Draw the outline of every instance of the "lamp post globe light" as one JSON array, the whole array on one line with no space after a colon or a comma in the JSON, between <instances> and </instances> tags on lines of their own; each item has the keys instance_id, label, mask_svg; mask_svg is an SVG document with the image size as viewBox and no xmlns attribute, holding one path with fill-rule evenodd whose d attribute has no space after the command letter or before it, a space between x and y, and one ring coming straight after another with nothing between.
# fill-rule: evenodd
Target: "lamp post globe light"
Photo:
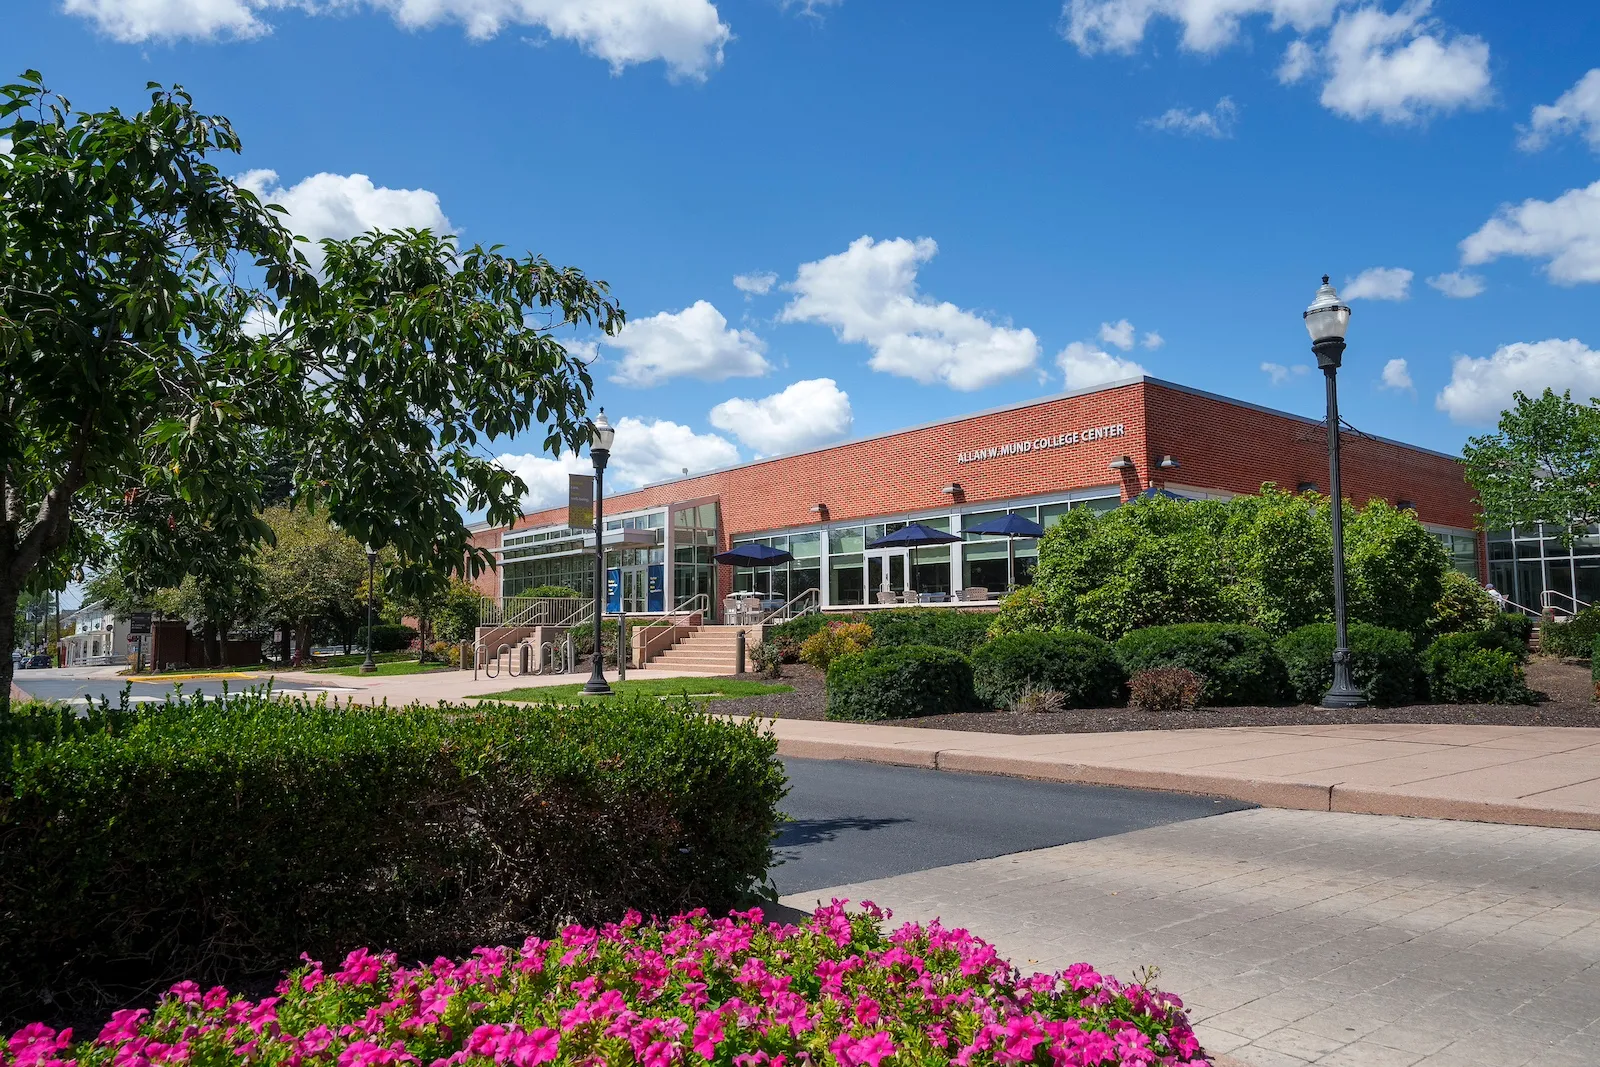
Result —
<instances>
[{"instance_id":1,"label":"lamp post globe light","mask_svg":"<svg viewBox=\"0 0 1600 1067\"><path fill-rule=\"evenodd\" d=\"M374 673L378 669L374 657L373 631L375 564L379 553L369 544L364 551L369 565L366 634L366 657L360 668L361 673Z\"/></svg>"},{"instance_id":2,"label":"lamp post globe light","mask_svg":"<svg viewBox=\"0 0 1600 1067\"><path fill-rule=\"evenodd\" d=\"M1351 309L1342 302L1325 274L1314 300L1303 316L1319 366L1325 377L1333 556L1336 644L1333 654L1333 682L1320 704L1325 709L1363 708L1368 702L1364 695L1351 681L1347 626L1340 462L1340 436L1336 376L1342 361Z\"/></svg>"},{"instance_id":3,"label":"lamp post globe light","mask_svg":"<svg viewBox=\"0 0 1600 1067\"><path fill-rule=\"evenodd\" d=\"M595 562L595 579L593 624L594 634L591 678L584 684L583 693L589 695L610 695L612 691L606 680L603 669L604 651L602 624L605 588L605 559L603 547L603 474L616 433L601 408L591 425L590 450L596 481L594 497Z\"/></svg>"}]
</instances>

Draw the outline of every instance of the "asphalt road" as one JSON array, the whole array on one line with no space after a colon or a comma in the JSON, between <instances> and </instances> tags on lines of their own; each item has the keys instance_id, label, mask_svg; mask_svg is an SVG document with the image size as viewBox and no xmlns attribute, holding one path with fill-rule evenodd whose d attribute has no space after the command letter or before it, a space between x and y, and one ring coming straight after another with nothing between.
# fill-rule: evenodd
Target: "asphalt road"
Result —
<instances>
[{"instance_id":1,"label":"asphalt road","mask_svg":"<svg viewBox=\"0 0 1600 1067\"><path fill-rule=\"evenodd\" d=\"M136 702L160 702L180 687L183 694L199 691L210 697L221 696L225 689L235 693L265 684L267 677L218 680L208 679L193 679L181 682L161 681L138 682L122 677L76 677L49 669L16 671L14 684L35 699L69 702L104 698L114 705L119 702L124 686L130 689L130 698ZM320 690L324 687L279 680L273 683L274 691ZM340 687L336 676L328 681L328 689Z\"/></svg>"},{"instance_id":2,"label":"asphalt road","mask_svg":"<svg viewBox=\"0 0 1600 1067\"><path fill-rule=\"evenodd\" d=\"M1128 832L1253 807L1242 802L1161 792L1064 784L845 761L785 759L791 787L783 807L791 818L780 835L772 878L782 895L903 874Z\"/></svg>"}]
</instances>

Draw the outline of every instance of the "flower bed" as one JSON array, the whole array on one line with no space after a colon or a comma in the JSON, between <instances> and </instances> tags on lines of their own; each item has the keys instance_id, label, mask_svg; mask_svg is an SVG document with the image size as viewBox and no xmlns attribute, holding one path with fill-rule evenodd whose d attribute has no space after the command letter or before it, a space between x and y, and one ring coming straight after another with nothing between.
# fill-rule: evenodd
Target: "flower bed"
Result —
<instances>
[{"instance_id":1,"label":"flower bed","mask_svg":"<svg viewBox=\"0 0 1600 1067\"><path fill-rule=\"evenodd\" d=\"M187 1067L336 1065L340 1067L579 1064L666 1067L712 1063L734 1067L1036 1064L1201 1067L1206 1063L1178 998L1137 984L1124 985L1079 963L1060 973L1023 976L988 944L964 931L910 924L885 934L885 914L869 904L852 914L837 900L799 927L763 922L759 909L714 920L701 910L652 926L635 913L598 929L570 925L553 941L531 938L520 948L478 948L468 959L404 968L392 956L356 949L336 971L310 960L279 984L276 995L253 1001L184 981L172 987L154 1010L118 1010L94 1040L78 1042L37 1022L17 1032L0 1056L3 1067Z\"/></svg>"}]
</instances>

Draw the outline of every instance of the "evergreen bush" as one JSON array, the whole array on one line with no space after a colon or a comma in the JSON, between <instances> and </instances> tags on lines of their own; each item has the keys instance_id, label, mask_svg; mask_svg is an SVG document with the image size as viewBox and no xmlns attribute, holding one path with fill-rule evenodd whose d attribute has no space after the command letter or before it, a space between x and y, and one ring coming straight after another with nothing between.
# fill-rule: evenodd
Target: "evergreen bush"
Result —
<instances>
[{"instance_id":1,"label":"evergreen bush","mask_svg":"<svg viewBox=\"0 0 1600 1067\"><path fill-rule=\"evenodd\" d=\"M377 623L372 626L372 647L375 652L394 652L407 649L419 633L415 628L402 624ZM364 650L367 645L367 629L364 625L357 632L356 645Z\"/></svg>"},{"instance_id":2,"label":"evergreen bush","mask_svg":"<svg viewBox=\"0 0 1600 1067\"><path fill-rule=\"evenodd\" d=\"M873 633L872 644L877 647L896 647L915 644L942 647L969 654L986 640L993 617L992 613L933 608L929 609L909 609L872 612L865 618Z\"/></svg>"},{"instance_id":3,"label":"evergreen bush","mask_svg":"<svg viewBox=\"0 0 1600 1067\"><path fill-rule=\"evenodd\" d=\"M1183 667L1193 671L1205 679L1200 704L1215 706L1271 705L1283 703L1289 691L1285 666L1265 631L1245 624L1190 623L1146 628L1130 632L1116 643L1116 652L1129 676L1151 668Z\"/></svg>"},{"instance_id":4,"label":"evergreen bush","mask_svg":"<svg viewBox=\"0 0 1600 1067\"><path fill-rule=\"evenodd\" d=\"M1526 650L1531 644L1535 620L1522 612L1514 609L1497 614L1488 628L1494 631L1506 633L1516 638Z\"/></svg>"},{"instance_id":5,"label":"evergreen bush","mask_svg":"<svg viewBox=\"0 0 1600 1067\"><path fill-rule=\"evenodd\" d=\"M839 621L841 617L837 615L825 615L821 613L813 613L767 627L765 631L764 640L771 643L778 651L784 663L797 663L800 658L800 648L804 641L834 621ZM859 616L845 616L846 621L861 621Z\"/></svg>"},{"instance_id":6,"label":"evergreen bush","mask_svg":"<svg viewBox=\"0 0 1600 1067\"><path fill-rule=\"evenodd\" d=\"M1429 631L1433 634L1476 631L1491 628L1500 612L1486 589L1473 579L1453 569L1445 573L1441 593L1429 620Z\"/></svg>"},{"instance_id":7,"label":"evergreen bush","mask_svg":"<svg viewBox=\"0 0 1600 1067\"><path fill-rule=\"evenodd\" d=\"M519 595L519 596L531 598L553 598L576 599L583 598L583 594L577 590L570 587L555 585L541 585Z\"/></svg>"},{"instance_id":8,"label":"evergreen bush","mask_svg":"<svg viewBox=\"0 0 1600 1067\"><path fill-rule=\"evenodd\" d=\"M967 658L956 652L938 647L913 645L894 648L876 648L837 659L829 666L826 677L826 717L831 720L868 721L909 718L971 710L974 701L972 668Z\"/></svg>"},{"instance_id":9,"label":"evergreen bush","mask_svg":"<svg viewBox=\"0 0 1600 1067\"><path fill-rule=\"evenodd\" d=\"M835 620L820 629L802 642L800 649L800 660L825 672L834 660L844 656L857 654L874 643L873 630L865 623Z\"/></svg>"},{"instance_id":10,"label":"evergreen bush","mask_svg":"<svg viewBox=\"0 0 1600 1067\"><path fill-rule=\"evenodd\" d=\"M1418 695L1420 676L1419 663L1411 637L1403 632L1354 622L1348 629L1351 682L1376 706L1391 706L1409 703ZM1285 664L1292 696L1301 704L1318 704L1333 683L1332 654L1336 644L1335 626L1331 623L1317 623L1297 629L1278 641L1277 649Z\"/></svg>"},{"instance_id":11,"label":"evergreen bush","mask_svg":"<svg viewBox=\"0 0 1600 1067\"><path fill-rule=\"evenodd\" d=\"M1585 657L1590 655L1596 637L1600 635L1600 608L1589 608L1563 623L1547 619L1540 624L1540 648L1542 653L1562 657Z\"/></svg>"},{"instance_id":12,"label":"evergreen bush","mask_svg":"<svg viewBox=\"0 0 1600 1067\"><path fill-rule=\"evenodd\" d=\"M612 701L537 707L492 704L389 707L340 706L254 693L223 701L195 699L128 710L92 709L83 720L67 709L22 707L0 724L0 1018L86 1011L182 978L213 982L288 966L303 952L341 955L357 944L380 943L416 960L578 921L614 921L629 907L662 915L701 905L725 912L765 878L785 777L769 731L708 716L690 702Z\"/></svg>"},{"instance_id":13,"label":"evergreen bush","mask_svg":"<svg viewBox=\"0 0 1600 1067\"><path fill-rule=\"evenodd\" d=\"M978 647L971 656L975 694L982 705L997 708L1014 708L1025 692L1042 690L1058 692L1063 708L1106 707L1120 703L1126 676L1111 645L1098 638L1078 632L1020 633L998 637Z\"/></svg>"},{"instance_id":14,"label":"evergreen bush","mask_svg":"<svg viewBox=\"0 0 1600 1067\"><path fill-rule=\"evenodd\" d=\"M1442 635L1433 641L1422 656L1422 667L1426 676L1430 699L1438 703L1488 704L1493 703L1532 703L1535 695L1527 688L1520 660L1524 648L1510 635L1489 631Z\"/></svg>"}]
</instances>

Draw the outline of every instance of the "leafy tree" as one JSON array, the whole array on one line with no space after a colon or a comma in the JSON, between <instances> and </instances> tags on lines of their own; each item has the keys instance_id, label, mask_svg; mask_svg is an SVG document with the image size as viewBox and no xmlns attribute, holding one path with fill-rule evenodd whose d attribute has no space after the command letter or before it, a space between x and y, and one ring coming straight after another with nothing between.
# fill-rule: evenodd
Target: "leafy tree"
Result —
<instances>
[{"instance_id":1,"label":"leafy tree","mask_svg":"<svg viewBox=\"0 0 1600 1067\"><path fill-rule=\"evenodd\" d=\"M1570 390L1559 395L1547 387L1537 399L1516 391L1514 406L1502 412L1496 433L1470 438L1464 449L1466 478L1477 493L1484 524L1489 529L1543 523L1565 526L1569 538L1573 529L1600 521L1600 407L1594 399L1587 404L1572 401Z\"/></svg>"},{"instance_id":2,"label":"leafy tree","mask_svg":"<svg viewBox=\"0 0 1600 1067\"><path fill-rule=\"evenodd\" d=\"M213 157L237 153L241 143L226 119L198 111L185 91L151 85L151 104L139 114L75 111L30 71L0 94L0 134L13 144L0 158L0 380L0 646L14 642L16 604L24 589L58 588L83 562L115 552L141 559L149 581L181 589L182 576L210 575L214 595L243 586L240 563L273 533L260 515L271 498L315 506L359 542L391 547L409 566L402 574L483 569L493 557L470 542L462 508L504 524L517 516L524 483L483 456L485 441L542 423L551 451L584 442L590 375L552 336L552 330L585 322L614 333L624 318L603 284L534 256L520 258L418 230L323 242L321 278L312 272L274 211L228 179ZM10 662L0 662L0 707L8 706ZM225 611L224 596L203 595L206 610ZM261 319L277 324L264 334L244 327Z\"/></svg>"},{"instance_id":3,"label":"leafy tree","mask_svg":"<svg viewBox=\"0 0 1600 1067\"><path fill-rule=\"evenodd\" d=\"M1427 632L1430 620L1444 587L1444 576L1452 567L1440 540L1422 526L1412 511L1398 508L1383 500L1373 499L1361 510L1346 509L1346 586L1350 619L1417 635Z\"/></svg>"},{"instance_id":4,"label":"leafy tree","mask_svg":"<svg viewBox=\"0 0 1600 1067\"><path fill-rule=\"evenodd\" d=\"M1435 604L1429 620L1429 633L1438 634L1488 630L1495 622L1500 613L1488 592L1477 581L1453 569L1444 573L1441 594Z\"/></svg>"},{"instance_id":5,"label":"leafy tree","mask_svg":"<svg viewBox=\"0 0 1600 1067\"><path fill-rule=\"evenodd\" d=\"M1292 494L1265 484L1260 495L1235 498L1229 505L1229 550L1240 584L1240 592L1254 623L1271 633L1282 634L1308 624L1333 617L1331 509L1326 498L1315 494Z\"/></svg>"},{"instance_id":6,"label":"leafy tree","mask_svg":"<svg viewBox=\"0 0 1600 1067\"><path fill-rule=\"evenodd\" d=\"M447 589L435 621L436 636L441 640L454 643L471 639L479 623L482 594L473 584L454 578Z\"/></svg>"},{"instance_id":7,"label":"leafy tree","mask_svg":"<svg viewBox=\"0 0 1600 1067\"><path fill-rule=\"evenodd\" d=\"M295 633L298 653L303 659L311 646L312 624L316 618L329 618L346 627L365 606L359 595L365 587L367 566L363 544L334 527L322 513L303 508L274 507L266 511L265 518L272 531L272 540L259 554L262 598L259 614Z\"/></svg>"}]
</instances>

